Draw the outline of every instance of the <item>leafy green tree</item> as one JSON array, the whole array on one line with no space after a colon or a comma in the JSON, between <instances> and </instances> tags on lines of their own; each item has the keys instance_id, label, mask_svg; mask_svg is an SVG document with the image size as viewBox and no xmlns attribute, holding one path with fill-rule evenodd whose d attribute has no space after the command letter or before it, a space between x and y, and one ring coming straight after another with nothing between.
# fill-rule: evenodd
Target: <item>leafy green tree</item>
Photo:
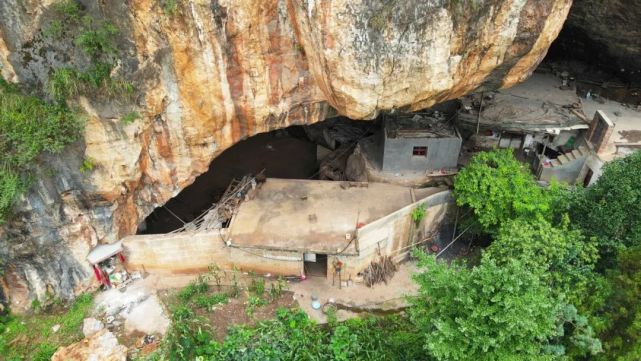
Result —
<instances>
[{"instance_id":1,"label":"leafy green tree","mask_svg":"<svg viewBox=\"0 0 641 361\"><path fill-rule=\"evenodd\" d=\"M570 303L580 304L594 276L593 271L598 255L595 239L587 239L578 231L569 229L569 221L566 216L564 221L557 227L552 226L548 221L539 218L531 219L518 219L504 222L492 243L484 252L483 257L494 260L497 265L505 265L517 259L525 267L541 274L544 281L551 285L556 294L567 295Z\"/></svg>"},{"instance_id":2,"label":"leafy green tree","mask_svg":"<svg viewBox=\"0 0 641 361\"><path fill-rule=\"evenodd\" d=\"M516 259L500 266L492 260L485 260L478 266L470 270L461 265L453 264L449 266L445 263L436 261L435 257L418 252L419 266L425 268L425 272L416 275L415 279L419 286L419 295L410 299L413 306L410 310L413 320L425 335L426 342L425 347L437 360L553 360L554 356L549 340L562 335L563 331L558 328L558 317L562 310L537 274Z\"/></svg>"},{"instance_id":3,"label":"leafy green tree","mask_svg":"<svg viewBox=\"0 0 641 361\"><path fill-rule=\"evenodd\" d=\"M601 253L607 266L611 265L614 261L618 250L622 248L641 244L641 152L637 152L622 159L615 160L605 165L603 173L596 183L588 188L579 190L573 193L570 201L569 212L572 221L582 229L586 235L597 237Z\"/></svg>"},{"instance_id":4,"label":"leafy green tree","mask_svg":"<svg viewBox=\"0 0 641 361\"><path fill-rule=\"evenodd\" d=\"M552 193L547 193L535 183L534 179L525 166L514 158L511 150L494 150L489 152L482 152L475 155L467 166L460 171L455 180L454 192L458 206L469 206L485 230L491 233L495 227L508 220L523 217L531 218L535 217L552 218L551 201Z\"/></svg>"},{"instance_id":5,"label":"leafy green tree","mask_svg":"<svg viewBox=\"0 0 641 361\"><path fill-rule=\"evenodd\" d=\"M608 327L603 331L605 354L598 360L634 361L641 360L641 245L622 251L618 259L618 268L609 272L608 279L612 287L612 294L606 303L605 316L609 322Z\"/></svg>"}]
</instances>

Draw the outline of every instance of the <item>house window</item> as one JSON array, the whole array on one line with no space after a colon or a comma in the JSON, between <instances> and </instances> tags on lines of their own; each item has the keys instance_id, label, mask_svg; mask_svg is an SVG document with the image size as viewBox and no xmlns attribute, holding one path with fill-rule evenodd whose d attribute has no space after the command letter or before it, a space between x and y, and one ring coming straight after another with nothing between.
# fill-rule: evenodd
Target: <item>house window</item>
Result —
<instances>
[{"instance_id":1,"label":"house window","mask_svg":"<svg viewBox=\"0 0 641 361\"><path fill-rule=\"evenodd\" d=\"M427 157L427 147L425 146L414 146L412 155L415 156Z\"/></svg>"}]
</instances>

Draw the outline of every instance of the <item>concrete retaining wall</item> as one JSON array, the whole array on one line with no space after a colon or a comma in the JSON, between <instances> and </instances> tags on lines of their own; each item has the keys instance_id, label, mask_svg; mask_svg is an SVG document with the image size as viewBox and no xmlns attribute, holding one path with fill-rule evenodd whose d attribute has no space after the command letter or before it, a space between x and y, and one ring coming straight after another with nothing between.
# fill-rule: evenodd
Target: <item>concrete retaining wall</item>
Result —
<instances>
[{"instance_id":1,"label":"concrete retaining wall","mask_svg":"<svg viewBox=\"0 0 641 361\"><path fill-rule=\"evenodd\" d=\"M202 233L181 232L183 233L148 235L138 235L126 237L122 239L128 269L132 271L138 270L154 274L199 274L207 271L209 266L214 264L223 269L231 269L235 267L243 271L252 271L277 275L300 275L302 270L302 254L295 252L256 250L243 250L226 246L224 242L225 236L225 230Z\"/></svg>"},{"instance_id":2,"label":"concrete retaining wall","mask_svg":"<svg viewBox=\"0 0 641 361\"><path fill-rule=\"evenodd\" d=\"M359 256L330 256L328 262L328 278L333 274L332 264L335 259L339 259L345 264L343 274L346 279L350 274L354 277L378 257L380 249L380 254L393 256L401 259L405 257L410 249L410 245L414 244L438 228L441 221L456 208L453 195L450 191L444 191L427 197L386 216L359 229L357 233ZM424 204L426 209L425 217L417 227L412 220L411 213L419 204Z\"/></svg>"}]
</instances>

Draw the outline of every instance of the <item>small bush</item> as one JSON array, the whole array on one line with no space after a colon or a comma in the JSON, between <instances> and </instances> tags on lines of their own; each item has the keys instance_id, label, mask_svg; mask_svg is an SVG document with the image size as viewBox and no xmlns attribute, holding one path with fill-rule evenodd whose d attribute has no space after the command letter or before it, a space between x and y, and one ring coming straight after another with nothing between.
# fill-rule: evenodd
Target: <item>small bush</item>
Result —
<instances>
[{"instance_id":1,"label":"small bush","mask_svg":"<svg viewBox=\"0 0 641 361\"><path fill-rule=\"evenodd\" d=\"M43 312L26 316L7 316L0 319L0 353L6 360L49 360L58 347L65 346L83 339L81 327L84 318L90 314L93 304L93 296L89 294L83 294L77 298L73 304L64 313L50 314ZM55 334L52 330L53 325L61 325L60 329ZM26 340L17 342L13 340Z\"/></svg>"},{"instance_id":2,"label":"small bush","mask_svg":"<svg viewBox=\"0 0 641 361\"><path fill-rule=\"evenodd\" d=\"M77 95L82 87L82 83L80 79L79 74L75 69L66 67L64 68L60 68L55 70L50 77L47 83L47 91L50 96L57 101L61 102L70 97Z\"/></svg>"},{"instance_id":3,"label":"small bush","mask_svg":"<svg viewBox=\"0 0 641 361\"><path fill-rule=\"evenodd\" d=\"M81 16L81 10L77 1L73 0L64 0L58 2L54 4L54 10L67 22L76 22L80 20Z\"/></svg>"},{"instance_id":4,"label":"small bush","mask_svg":"<svg viewBox=\"0 0 641 361\"><path fill-rule=\"evenodd\" d=\"M418 204L417 207L412 210L411 215L413 221L417 224L418 224L422 221L425 216L426 212L426 209L425 204Z\"/></svg>"},{"instance_id":5,"label":"small bush","mask_svg":"<svg viewBox=\"0 0 641 361\"><path fill-rule=\"evenodd\" d=\"M57 39L61 37L63 33L64 28L63 23L59 20L53 20L47 27L43 29L43 33L45 37Z\"/></svg>"},{"instance_id":6,"label":"small bush","mask_svg":"<svg viewBox=\"0 0 641 361\"><path fill-rule=\"evenodd\" d=\"M94 18L86 14L82 19L83 26L81 31L74 41L74 44L84 51L89 56L93 59L97 59L101 57L115 55L117 52L113 38L118 34L118 29L112 24L108 22L100 22Z\"/></svg>"},{"instance_id":7,"label":"small bush","mask_svg":"<svg viewBox=\"0 0 641 361\"><path fill-rule=\"evenodd\" d=\"M57 349L57 347L51 344L47 343L44 343L39 345L38 349L32 359L34 361L49 361Z\"/></svg>"},{"instance_id":8,"label":"small bush","mask_svg":"<svg viewBox=\"0 0 641 361\"><path fill-rule=\"evenodd\" d=\"M84 158L79 169L81 173L86 173L92 171L95 167L94 161L90 158Z\"/></svg>"},{"instance_id":9,"label":"small bush","mask_svg":"<svg viewBox=\"0 0 641 361\"><path fill-rule=\"evenodd\" d=\"M198 306L202 308L209 309L213 306L221 304L227 304L229 297L225 294L216 294L212 295L200 295L196 297L194 303Z\"/></svg>"},{"instance_id":10,"label":"small bush","mask_svg":"<svg viewBox=\"0 0 641 361\"><path fill-rule=\"evenodd\" d=\"M22 94L20 90L0 78L0 224L5 220L18 197L27 189L36 160L40 154L46 152L57 153L63 150L65 146L79 139L83 125L83 119L72 110L63 105L57 104L49 104L38 98Z\"/></svg>"},{"instance_id":11,"label":"small bush","mask_svg":"<svg viewBox=\"0 0 641 361\"><path fill-rule=\"evenodd\" d=\"M208 285L200 279L191 283L182 289L176 296L183 302L187 302L191 300L195 295L205 293L208 289Z\"/></svg>"},{"instance_id":12,"label":"small bush","mask_svg":"<svg viewBox=\"0 0 641 361\"><path fill-rule=\"evenodd\" d=\"M178 0L163 0L162 3L162 8L165 15L174 15L177 13L178 9Z\"/></svg>"},{"instance_id":13,"label":"small bush","mask_svg":"<svg viewBox=\"0 0 641 361\"><path fill-rule=\"evenodd\" d=\"M137 112L133 111L126 114L126 115L121 118L121 122L126 125L131 124L137 120L140 119L140 114Z\"/></svg>"},{"instance_id":14,"label":"small bush","mask_svg":"<svg viewBox=\"0 0 641 361\"><path fill-rule=\"evenodd\" d=\"M256 296L250 296L247 301L246 309L246 313L250 318L253 317L256 308L262 306L266 304L266 301Z\"/></svg>"},{"instance_id":15,"label":"small bush","mask_svg":"<svg viewBox=\"0 0 641 361\"><path fill-rule=\"evenodd\" d=\"M264 294L265 290L265 281L263 278L257 277L253 277L250 284L249 288L248 288L250 292L254 293L255 295L260 296Z\"/></svg>"},{"instance_id":16,"label":"small bush","mask_svg":"<svg viewBox=\"0 0 641 361\"><path fill-rule=\"evenodd\" d=\"M273 301L277 299L282 295L284 289L285 290L287 286L287 285L286 281L281 277L279 277L276 283L272 283L270 286L269 293L271 300Z\"/></svg>"}]
</instances>

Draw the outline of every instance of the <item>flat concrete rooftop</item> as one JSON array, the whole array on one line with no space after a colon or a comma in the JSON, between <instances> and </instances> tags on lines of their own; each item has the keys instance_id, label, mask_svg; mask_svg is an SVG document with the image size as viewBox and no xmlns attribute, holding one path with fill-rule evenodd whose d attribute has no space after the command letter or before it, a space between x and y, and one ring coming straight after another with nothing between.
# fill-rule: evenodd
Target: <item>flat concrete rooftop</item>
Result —
<instances>
[{"instance_id":1,"label":"flat concrete rooftop","mask_svg":"<svg viewBox=\"0 0 641 361\"><path fill-rule=\"evenodd\" d=\"M445 115L440 119L429 115L414 113L399 113L401 114L390 115L385 122L385 131L388 138L439 138L458 137L453 125L445 119Z\"/></svg>"},{"instance_id":2,"label":"flat concrete rooftop","mask_svg":"<svg viewBox=\"0 0 641 361\"><path fill-rule=\"evenodd\" d=\"M233 246L252 248L283 250L293 250L320 253L335 253L342 250L350 243L346 238L347 233L354 234L358 223L368 224L413 203L410 188L395 185L379 183L363 183L309 180L290 180L270 178L258 189L253 199L243 202L239 208L230 225L230 239ZM442 190L440 188L414 189L416 201ZM344 252L353 254L355 250L353 242Z\"/></svg>"}]
</instances>

